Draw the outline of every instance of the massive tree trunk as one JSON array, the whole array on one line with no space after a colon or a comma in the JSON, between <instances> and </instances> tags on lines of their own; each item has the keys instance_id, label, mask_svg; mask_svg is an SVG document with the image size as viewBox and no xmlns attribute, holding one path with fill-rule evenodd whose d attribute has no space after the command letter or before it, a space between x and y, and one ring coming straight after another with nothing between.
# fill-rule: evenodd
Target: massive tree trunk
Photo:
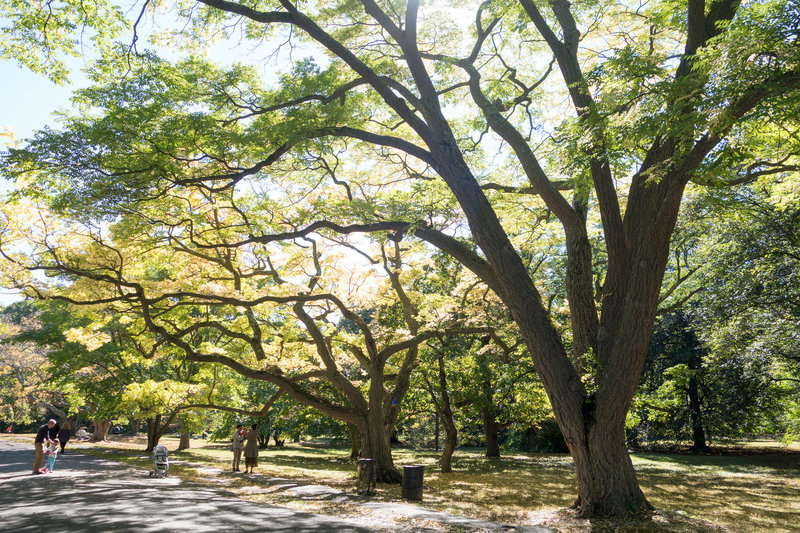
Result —
<instances>
[{"instance_id":1,"label":"massive tree trunk","mask_svg":"<svg viewBox=\"0 0 800 533\"><path fill-rule=\"evenodd\" d=\"M625 221L604 218L608 242L608 271L603 288L602 314L598 325L588 319L581 327L597 331L586 338L596 338L595 390L587 390L581 379L585 367L570 358L542 300L486 198L464 164L454 142L435 145L441 154L434 152L437 170L455 193L468 219L475 239L490 263L499 294L513 316L528 347L573 457L578 479L578 504L581 516L627 516L645 513L652 508L639 488L624 440L624 421L640 375L655 314L672 231L677 215L685 180L665 177L660 183L650 183L639 174L634 178ZM573 212L564 214L569 255L584 262L591 257L591 245L585 237L585 220ZM596 312L593 296L590 292L574 303L587 317ZM568 273L568 284L585 285L586 269L577 264Z\"/></svg>"},{"instance_id":2,"label":"massive tree trunk","mask_svg":"<svg viewBox=\"0 0 800 533\"><path fill-rule=\"evenodd\" d=\"M94 426L94 432L91 441L101 442L107 440L107 435L111 427L111 420L96 420L93 422Z\"/></svg>"},{"instance_id":3,"label":"massive tree trunk","mask_svg":"<svg viewBox=\"0 0 800 533\"><path fill-rule=\"evenodd\" d=\"M388 412L396 407L391 405L391 399L387 399L384 385L383 370L383 365L376 365L372 368L368 398L368 410L364 419L358 428L361 434L362 452L363 457L375 460L376 480L388 483L399 483L402 479L402 475L394 465L391 450L390 439L394 429L393 417Z\"/></svg>"},{"instance_id":4,"label":"massive tree trunk","mask_svg":"<svg viewBox=\"0 0 800 533\"><path fill-rule=\"evenodd\" d=\"M146 419L147 431L147 446L145 451L152 452L159 441L161 436L161 432L159 432L159 428L161 420L161 415L157 415Z\"/></svg>"},{"instance_id":5,"label":"massive tree trunk","mask_svg":"<svg viewBox=\"0 0 800 533\"><path fill-rule=\"evenodd\" d=\"M586 441L579 444L571 444L570 450L575 462L578 485L578 498L575 504L579 511L580 516L620 516L645 514L652 509L638 485L633 467L624 442L624 430L617 424L607 423L599 419L586 437Z\"/></svg>"},{"instance_id":6,"label":"massive tree trunk","mask_svg":"<svg viewBox=\"0 0 800 533\"><path fill-rule=\"evenodd\" d=\"M398 469L394 466L389 440L390 435L384 431L382 423L377 425L371 422L368 422L360 427L362 447L362 457L375 460L375 471L377 481L389 483L398 483L402 480L402 476Z\"/></svg>"},{"instance_id":7,"label":"massive tree trunk","mask_svg":"<svg viewBox=\"0 0 800 533\"><path fill-rule=\"evenodd\" d=\"M70 424L69 425L69 428L72 436L74 436L78 426L77 427L78 419L78 415L77 413L67 417L66 423Z\"/></svg>"}]
</instances>

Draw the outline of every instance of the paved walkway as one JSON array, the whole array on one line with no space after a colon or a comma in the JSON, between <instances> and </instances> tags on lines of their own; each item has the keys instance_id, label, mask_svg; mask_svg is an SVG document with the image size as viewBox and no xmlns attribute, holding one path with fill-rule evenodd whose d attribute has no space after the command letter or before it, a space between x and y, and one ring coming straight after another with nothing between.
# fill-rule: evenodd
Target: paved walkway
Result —
<instances>
[{"instance_id":1,"label":"paved walkway","mask_svg":"<svg viewBox=\"0 0 800 533\"><path fill-rule=\"evenodd\" d=\"M4 440L0 444L0 526L3 531L57 533L71 531L155 532L184 531L196 533L232 530L252 532L349 532L388 531L421 532L453 528L461 532L489 532L548 533L547 529L535 527L514 527L447 514L404 503L369 501L353 502L351 495L318 485L299 485L290 489L302 497L351 501L372 513L397 515L438 524L437 528L391 527L366 527L338 518L307 513L283 507L242 500L224 489L188 482L176 477L150 478L146 470L78 453L75 446L57 459L54 473L45 475L30 475L34 452L32 445ZM290 481L275 479L276 484Z\"/></svg>"}]
</instances>

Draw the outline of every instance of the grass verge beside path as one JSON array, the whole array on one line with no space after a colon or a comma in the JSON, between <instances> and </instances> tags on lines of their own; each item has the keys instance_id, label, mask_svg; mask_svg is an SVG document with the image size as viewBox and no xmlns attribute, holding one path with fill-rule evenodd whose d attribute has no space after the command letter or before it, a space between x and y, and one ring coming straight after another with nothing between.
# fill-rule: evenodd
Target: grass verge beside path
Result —
<instances>
[{"instance_id":1,"label":"grass verge beside path","mask_svg":"<svg viewBox=\"0 0 800 533\"><path fill-rule=\"evenodd\" d=\"M651 522L622 524L612 522L577 520L566 510L575 497L575 476L569 456L550 454L511 454L498 459L488 459L482 456L483 450L458 449L454 457L454 474L442 474L437 471L438 453L400 449L393 450L395 464L425 464L423 507L502 523L547 526L567 533L604 532L744 532L785 533L796 532L800 523L800 453L796 450L748 450L729 450L725 455L633 454L633 461L642 487L649 500L659 511ZM356 482L356 465L349 459L349 450L297 445L261 450L257 477L230 473L231 453L227 444L193 440L190 450L177 452L178 439L166 438L161 440L170 450L170 474L194 481L223 487L248 500L281 505L311 512L357 520L363 525L386 525L386 516L374 516L356 501L337 502L321 499L299 497L269 483L266 478L279 477L302 483L323 485L353 494ZM152 457L144 452L145 440L127 437L113 438L112 442L93 445L80 451L151 469ZM401 486L379 483L375 501L399 501ZM421 527L408 519L396 517L395 524ZM438 526L425 522L424 527L433 528ZM441 525L439 531L449 531Z\"/></svg>"}]
</instances>

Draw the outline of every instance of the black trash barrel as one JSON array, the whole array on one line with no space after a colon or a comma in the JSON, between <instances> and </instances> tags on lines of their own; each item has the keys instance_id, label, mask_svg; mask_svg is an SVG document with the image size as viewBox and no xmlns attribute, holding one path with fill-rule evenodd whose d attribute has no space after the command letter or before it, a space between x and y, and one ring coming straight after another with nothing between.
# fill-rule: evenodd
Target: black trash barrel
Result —
<instances>
[{"instance_id":1,"label":"black trash barrel","mask_svg":"<svg viewBox=\"0 0 800 533\"><path fill-rule=\"evenodd\" d=\"M422 500L424 469L424 465L404 465L403 468L402 491L402 498L410 500Z\"/></svg>"}]
</instances>

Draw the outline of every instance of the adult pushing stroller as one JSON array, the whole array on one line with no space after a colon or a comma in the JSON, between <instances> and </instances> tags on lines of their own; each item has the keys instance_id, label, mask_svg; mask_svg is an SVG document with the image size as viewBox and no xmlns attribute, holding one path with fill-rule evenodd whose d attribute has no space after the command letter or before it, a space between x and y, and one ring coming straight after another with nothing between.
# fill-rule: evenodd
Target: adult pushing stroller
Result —
<instances>
[{"instance_id":1,"label":"adult pushing stroller","mask_svg":"<svg viewBox=\"0 0 800 533\"><path fill-rule=\"evenodd\" d=\"M157 476L166 477L169 469L168 451L165 445L158 445L154 447L153 456L153 469L150 473L150 477Z\"/></svg>"}]
</instances>

